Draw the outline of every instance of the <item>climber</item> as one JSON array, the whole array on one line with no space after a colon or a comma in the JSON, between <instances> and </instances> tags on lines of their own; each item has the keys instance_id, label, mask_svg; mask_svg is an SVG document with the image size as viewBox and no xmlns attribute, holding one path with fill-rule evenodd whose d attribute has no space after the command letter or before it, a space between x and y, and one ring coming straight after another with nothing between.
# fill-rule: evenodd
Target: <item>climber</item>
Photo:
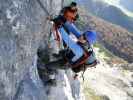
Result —
<instances>
[{"instance_id":1,"label":"climber","mask_svg":"<svg viewBox=\"0 0 133 100\"><path fill-rule=\"evenodd\" d=\"M52 54L52 56L57 60L52 60L45 59L49 56L44 56L42 60L45 61L43 65L39 68L38 69L44 72L46 71L47 73L47 75L45 75L46 84L50 83L51 84L56 83L55 80L55 74L57 69L66 69L70 68L75 72L77 73L81 71L85 71L86 67L86 65L93 66L95 66L97 63L97 59L96 61L95 55L91 46L91 44L95 43L96 39L96 32L92 31L87 31L83 33L78 30L74 24L75 20L76 22L78 12L77 11L76 5L72 6L72 3L71 6L68 6L64 8L63 14L61 14L58 16L54 18L47 18L50 20L53 22L54 22L52 30L50 33L50 38L51 36L50 42L54 48L51 49L58 48L57 50L52 50L57 52ZM39 56L41 56L43 52L39 52L38 55ZM44 77L44 75L40 75L43 77ZM47 54L49 54L48 52ZM40 58L42 57L38 57Z\"/></svg>"},{"instance_id":2,"label":"climber","mask_svg":"<svg viewBox=\"0 0 133 100\"><path fill-rule=\"evenodd\" d=\"M59 57L61 54L61 58L56 61L51 62L46 64L46 66L48 69L53 68L52 65L57 65L57 67L53 67L56 69L56 68L60 66L58 65L63 66L68 64L72 67L73 71L78 72L85 69L82 68L84 68L83 65L88 64L88 65L92 63L93 64L94 62L94 66L96 64L96 60L93 54L95 54L94 53L91 47L90 48L90 43L94 43L96 39L96 33L92 31L88 31L82 34L76 27L74 24L74 22L76 18L77 14L77 10L76 5L72 6L71 5L66 7L65 8L63 12L63 15L60 14L60 15L53 19L52 20L54 23L54 28L56 31L56 37L61 38L61 39L57 39L55 40L59 40L63 39L62 40L64 48L59 53ZM53 55L57 57L58 57L58 54ZM91 59L90 61L91 55L93 59L93 60ZM70 35L73 35L73 37L70 37ZM86 47L87 45L87 49Z\"/></svg>"},{"instance_id":3,"label":"climber","mask_svg":"<svg viewBox=\"0 0 133 100\"><path fill-rule=\"evenodd\" d=\"M55 23L57 27L61 27L59 28L58 29L60 33L63 40L68 47L69 45L69 49L73 50L72 51L70 55L69 54L69 59L74 55L76 55L72 58L73 61L69 61L74 64L73 62L78 63L76 62L80 62L85 63L83 62L88 59L89 54L87 54L88 52L88 47L90 51L91 48L91 51L89 53L93 54L93 56L91 54L92 58L94 56L94 58L95 59L91 60L89 59L87 63L90 64L94 64L95 66L96 62L96 59L95 58L94 53L92 49L89 44L93 44L95 40L96 42L96 33L91 31L88 31L83 34L78 30L74 24L75 18L76 17L78 13L77 14L77 10L76 5L74 8L70 6L66 7L65 7L64 13L63 16L60 15L53 20ZM86 51L84 48L83 49L84 45L85 44L88 44ZM87 42L86 40L88 39L89 40L88 43L85 43ZM74 62L74 57L77 59ZM77 60L80 58L83 58L79 60L81 60L81 61ZM72 37L70 40L70 36L72 35ZM83 55L86 53L86 56ZM73 41L74 39L75 41L75 42ZM69 40L69 44L68 42ZM83 43L81 42L85 42ZM82 61L83 59L84 61ZM94 62L93 60L94 60L95 60ZM76 42L78 43L75 43ZM70 56L71 54L71 57ZM93 62L95 63L92 63ZM77 65L78 67L78 64Z\"/></svg>"}]
</instances>

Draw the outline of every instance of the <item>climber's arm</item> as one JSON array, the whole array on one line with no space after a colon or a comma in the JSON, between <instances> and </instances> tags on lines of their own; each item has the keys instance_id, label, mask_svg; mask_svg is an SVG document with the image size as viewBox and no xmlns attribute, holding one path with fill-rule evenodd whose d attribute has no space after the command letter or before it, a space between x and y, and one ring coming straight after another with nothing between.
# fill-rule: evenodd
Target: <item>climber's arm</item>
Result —
<instances>
[{"instance_id":1,"label":"climber's arm","mask_svg":"<svg viewBox=\"0 0 133 100\"><path fill-rule=\"evenodd\" d=\"M72 59L73 62L77 61L79 58L83 56L84 52L82 48L76 43L72 40L71 39L68 34L64 29L62 26L60 29L59 27L59 30L61 34L62 38L68 47L73 51L74 55L75 55Z\"/></svg>"},{"instance_id":2,"label":"climber's arm","mask_svg":"<svg viewBox=\"0 0 133 100\"><path fill-rule=\"evenodd\" d=\"M73 33L78 39L82 34L77 28L74 24L67 21L64 25L68 30L68 31Z\"/></svg>"}]
</instances>

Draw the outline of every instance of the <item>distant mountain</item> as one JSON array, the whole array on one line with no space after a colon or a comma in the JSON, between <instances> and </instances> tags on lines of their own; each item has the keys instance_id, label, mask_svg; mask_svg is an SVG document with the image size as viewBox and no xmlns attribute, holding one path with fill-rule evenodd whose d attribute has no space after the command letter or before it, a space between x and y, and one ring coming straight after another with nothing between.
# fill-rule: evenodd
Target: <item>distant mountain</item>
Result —
<instances>
[{"instance_id":1,"label":"distant mountain","mask_svg":"<svg viewBox=\"0 0 133 100\"><path fill-rule=\"evenodd\" d=\"M129 62L132 62L133 64L133 34L129 32L125 29L121 27L110 23L104 20L89 14L87 11L82 11L82 10L78 12L81 14L81 19L82 23L85 23L83 24L79 24L80 29L82 27L83 30L89 29L93 29L97 31L98 35L98 39L100 39L97 41L106 47L106 48L114 54L124 59ZM79 23L81 23L80 21Z\"/></svg>"},{"instance_id":2,"label":"distant mountain","mask_svg":"<svg viewBox=\"0 0 133 100\"><path fill-rule=\"evenodd\" d=\"M86 7L89 11L91 13L101 18L114 24L116 24L122 26L122 27L127 29L128 31L133 32L133 18L126 15L121 9L116 7L112 5L110 5L104 2L102 2L99 0L84 0L80 1L82 0L77 0L77 2L78 2Z\"/></svg>"},{"instance_id":3,"label":"distant mountain","mask_svg":"<svg viewBox=\"0 0 133 100\"><path fill-rule=\"evenodd\" d=\"M120 0L120 4L127 9L132 12L133 12L133 0Z\"/></svg>"},{"instance_id":4,"label":"distant mountain","mask_svg":"<svg viewBox=\"0 0 133 100\"><path fill-rule=\"evenodd\" d=\"M92 0L94 1L98 1L103 2L110 5L114 6L121 9L123 13L124 13L128 16L133 17L133 10L132 12L133 7L133 5L132 7L133 1L131 0ZM81 0L79 0L79 1L80 1Z\"/></svg>"}]
</instances>

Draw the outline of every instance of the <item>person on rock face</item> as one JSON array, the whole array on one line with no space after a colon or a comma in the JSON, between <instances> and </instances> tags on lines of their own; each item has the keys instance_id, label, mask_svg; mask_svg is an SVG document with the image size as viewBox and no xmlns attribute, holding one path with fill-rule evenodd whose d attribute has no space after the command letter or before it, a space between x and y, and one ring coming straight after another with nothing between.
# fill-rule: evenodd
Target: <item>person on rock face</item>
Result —
<instances>
[{"instance_id":1,"label":"person on rock face","mask_svg":"<svg viewBox=\"0 0 133 100\"><path fill-rule=\"evenodd\" d=\"M59 55L57 54L53 56L56 56L58 58L58 56L62 56L61 57L61 58L59 57L60 59L57 59L57 61L50 62L45 65L48 69L55 69L60 67L61 66L63 66L65 67L61 67L64 68L64 70L66 66L63 65L67 64L66 63L66 59L64 61L64 58L69 58L67 60L67 61L72 64L74 64L78 62L79 62L79 58L80 59L80 63L81 62L84 62L82 61L81 60L83 59L85 63L86 60L87 62L88 56L87 58L83 58L86 52L88 52L87 50L89 47L89 41L91 40L90 37L88 41L85 39L87 39L87 35L85 34L92 34L94 41L96 37L96 36L94 32L87 32L83 34L83 33L78 30L74 24L75 20L76 21L78 13L78 10L75 3L73 3L69 6L65 7L63 11L60 15L53 19L52 20L54 23L54 25L58 31L57 34L60 34L62 41L64 44L64 49L60 51L64 51L63 52L59 52ZM84 44L87 44L87 49L84 48ZM71 35L75 36L74 37L74 38L70 36ZM75 37L75 41L74 39ZM67 52L69 51L69 53ZM62 57L63 55L63 59ZM68 49L69 47L69 50Z\"/></svg>"},{"instance_id":2,"label":"person on rock face","mask_svg":"<svg viewBox=\"0 0 133 100\"><path fill-rule=\"evenodd\" d=\"M78 61L81 59L86 51L88 52L88 48L90 48L90 43L92 43L92 38L89 37L93 37L93 40L95 40L96 36L94 33L95 32L89 32L83 33L78 30L74 24L74 23L77 19L79 17L78 14L77 4L73 2L70 6L64 7L63 9L57 17L52 19L49 17L48 19L54 22L54 29L56 29L57 34L61 34L57 36L61 36L61 39L59 39L60 40L62 40L64 48L60 50L58 54L53 54L53 55L57 60L51 62L50 59L47 63L45 62L44 61L44 65L39 65L42 67L38 68L40 71L45 73L45 75L40 75L42 78L43 76L46 81L45 84L56 84L55 75L57 69L68 69L68 65L71 66L70 63L72 64ZM78 72L85 70L80 67L83 67L76 66L76 68L72 68L73 71L77 73ZM87 56L86 60L87 61L83 63L93 63L95 60L95 58L91 60L89 55L89 61ZM44 51L40 52L37 54L41 56ZM43 62L45 58L47 61L46 57L44 57ZM90 33L89 34L89 35L86 34ZM73 37L71 36L72 34L73 36ZM54 40L58 40L58 39L56 39ZM88 38L88 42L87 40ZM69 47L69 51L68 49ZM47 76L46 74L47 72ZM78 68L80 69L77 69Z\"/></svg>"},{"instance_id":3,"label":"person on rock face","mask_svg":"<svg viewBox=\"0 0 133 100\"><path fill-rule=\"evenodd\" d=\"M93 36L93 40L95 41L96 35L94 32L89 32L89 31L84 33L80 32L76 26L75 27L74 23L77 19L78 12L78 8L77 8L76 4L73 6L71 6L65 7L65 9L63 14L64 15L58 18L61 19L59 18L63 19L63 27L59 28L60 33L62 37L66 43L73 52L75 56L75 59L77 56L77 59L75 61L81 57L81 55L82 57L85 50L85 48L87 52L88 50L89 47L90 49L90 43L87 43L87 35L88 33L92 34L91 37ZM74 40L75 44L74 45L73 41L70 41L72 40L70 39ZM67 37L71 37L71 39L67 38ZM64 28L65 30L62 29ZM89 42L91 39L88 41ZM71 36L72 34L72 38ZM69 44L68 42L69 40ZM87 46L88 48L86 48Z\"/></svg>"}]
</instances>

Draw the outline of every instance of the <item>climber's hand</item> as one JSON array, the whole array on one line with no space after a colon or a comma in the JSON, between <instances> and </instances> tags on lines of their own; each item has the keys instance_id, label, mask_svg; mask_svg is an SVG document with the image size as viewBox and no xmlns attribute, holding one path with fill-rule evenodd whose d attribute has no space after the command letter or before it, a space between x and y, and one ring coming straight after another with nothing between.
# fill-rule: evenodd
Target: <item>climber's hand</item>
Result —
<instances>
[{"instance_id":1,"label":"climber's hand","mask_svg":"<svg viewBox=\"0 0 133 100\"><path fill-rule=\"evenodd\" d=\"M86 41L83 36L80 36L78 40L80 43L86 43Z\"/></svg>"},{"instance_id":2,"label":"climber's hand","mask_svg":"<svg viewBox=\"0 0 133 100\"><path fill-rule=\"evenodd\" d=\"M52 16L47 16L46 19L50 21L53 19Z\"/></svg>"}]
</instances>

